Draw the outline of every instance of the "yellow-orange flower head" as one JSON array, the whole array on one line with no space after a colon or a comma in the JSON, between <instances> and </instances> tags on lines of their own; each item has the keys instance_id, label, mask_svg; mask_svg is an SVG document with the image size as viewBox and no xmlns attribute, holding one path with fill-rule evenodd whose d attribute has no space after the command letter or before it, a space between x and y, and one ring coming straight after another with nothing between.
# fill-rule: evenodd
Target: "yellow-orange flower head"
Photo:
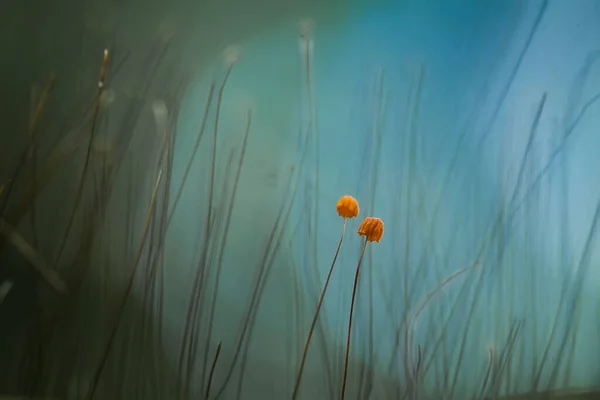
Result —
<instances>
[{"instance_id":1,"label":"yellow-orange flower head","mask_svg":"<svg viewBox=\"0 0 600 400\"><path fill-rule=\"evenodd\" d=\"M375 241L379 243L382 236L384 232L384 224L382 220L378 218L370 217L366 217L360 225L358 230L358 234L362 236L366 236L367 241L371 242Z\"/></svg>"},{"instance_id":2,"label":"yellow-orange flower head","mask_svg":"<svg viewBox=\"0 0 600 400\"><path fill-rule=\"evenodd\" d=\"M346 196L341 197L337 203L336 208L339 215L344 218L353 218L358 216L359 212L359 205L356 199L348 195L344 195Z\"/></svg>"}]
</instances>

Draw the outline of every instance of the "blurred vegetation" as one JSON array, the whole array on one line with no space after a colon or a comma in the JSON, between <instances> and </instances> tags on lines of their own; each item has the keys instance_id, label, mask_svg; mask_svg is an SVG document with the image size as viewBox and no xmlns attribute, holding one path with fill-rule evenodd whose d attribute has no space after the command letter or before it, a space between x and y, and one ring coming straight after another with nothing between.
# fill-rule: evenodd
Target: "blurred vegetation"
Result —
<instances>
[{"instance_id":1,"label":"blurred vegetation","mask_svg":"<svg viewBox=\"0 0 600 400\"><path fill-rule=\"evenodd\" d=\"M3 41L0 107L4 132L0 137L0 285L0 394L67 399L121 399L278 398L292 394L301 352L333 249L320 250L321 242L334 243L318 226L338 226L333 210L324 222L320 208L334 209L322 200L331 183L321 181L317 93L314 88L311 25L301 25L298 31L302 121L290 136L295 145L290 169L279 166L269 193L246 175L253 163L269 156L248 150L263 132L254 108L246 104L237 117L242 123L226 125L233 111L223 117L230 76L236 72L239 56L232 47L223 55L223 48L272 25L314 14L329 22L344 18L340 7L315 1L206 3L86 2L67 1L59 5L29 0L9 2L0 20ZM528 114L527 142L513 169L513 176L485 219L439 221L439 208L453 214L451 202L443 195L463 167L458 149L441 169L441 193L434 201L424 156L427 137L419 127L427 82L426 67L413 74L401 102L403 127L390 129L385 74L379 74L370 90L366 133L358 139L360 155L352 188L361 199L361 217L385 214L387 231L381 242L389 241L395 273L374 284L373 267L391 259L365 250L362 291L357 300L355 342L349 354L344 346L348 311L326 305L316 328L310 363L300 391L302 398L338 398L342 371L350 365L348 397L414 399L597 399L600 394L561 392L568 386L580 332L598 327L582 323L583 315L598 316L594 303L581 300L600 213L598 202L572 273L565 274L560 291L542 305L545 260L508 243L512 233L530 248L545 243L533 233L545 225L535 209L547 205L541 183L570 136L598 98L583 91L599 56L591 54L575 78L559 141L546 160L535 159L540 119L547 105L547 93L536 99L534 112ZM285 336L287 365L251 355L276 348L275 335ZM340 260L352 276L358 240L353 233ZM465 265L448 255L458 236L470 248ZM335 287L324 303L349 302L350 288ZM489 330L480 317L499 303L504 304ZM215 35L197 43L192 33L196 23ZM529 265L530 280L519 279L511 265ZM556 306L557 312L542 324L536 310ZM376 201L381 190L398 193L389 204ZM527 294L524 313L514 303L516 291ZM566 231L559 234L562 254L571 250ZM452 231L449 243L440 240L439 224ZM490 331L497 333L495 347L481 345ZM383 139L385 129L400 131L391 144ZM252 196L259 197L264 209L247 209ZM197 70L209 77L206 89L198 83ZM375 360L375 345L383 347L386 360ZM172 234L188 225L195 235ZM224 267L243 263L236 276ZM282 284L268 293L268 278ZM541 341L536 328L553 332ZM527 223L515 229L513 222L520 218ZM188 125L182 116L198 117ZM383 308L373 310L375 296ZM526 393L518 397L502 397L509 393ZM386 335L385 347L375 337ZM202 91L201 101L191 96ZM389 154L395 145L402 152Z\"/></svg>"}]
</instances>

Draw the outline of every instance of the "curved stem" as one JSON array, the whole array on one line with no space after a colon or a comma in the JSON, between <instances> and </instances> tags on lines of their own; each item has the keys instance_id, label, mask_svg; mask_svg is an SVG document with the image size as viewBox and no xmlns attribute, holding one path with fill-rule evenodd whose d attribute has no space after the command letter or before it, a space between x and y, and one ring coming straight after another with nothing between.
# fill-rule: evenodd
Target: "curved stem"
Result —
<instances>
[{"instance_id":1,"label":"curved stem","mask_svg":"<svg viewBox=\"0 0 600 400\"><path fill-rule=\"evenodd\" d=\"M74 204L68 220L67 227L57 254L56 261L57 265L60 260L62 255L75 220L75 216L83 198L84 188L87 176L90 166L90 161L100 112L102 95L103 95L109 56L108 49L105 49L98 82L98 87L96 97L96 101L92 121L91 129L83 167L76 194Z\"/></svg>"},{"instance_id":2,"label":"curved stem","mask_svg":"<svg viewBox=\"0 0 600 400\"><path fill-rule=\"evenodd\" d=\"M452 282L453 280L469 270L472 269L478 265L477 259L473 264L458 271L450 275L440 282L438 284L431 292L429 292L425 299L420 305L414 315L409 322L409 326L407 330L407 338L408 336L407 345L406 351L408 354L411 350L413 345L415 326L417 321L421 313L435 296L439 292L448 284Z\"/></svg>"},{"instance_id":3,"label":"curved stem","mask_svg":"<svg viewBox=\"0 0 600 400\"><path fill-rule=\"evenodd\" d=\"M356 271L354 282L352 297L349 320L347 338L347 342L345 356L344 370L342 384L341 394L340 399L344 400L348 369L349 356L351 339L351 331L353 319L353 313L360 269L362 262L367 243L367 239L365 237L363 244L359 260Z\"/></svg>"},{"instance_id":4,"label":"curved stem","mask_svg":"<svg viewBox=\"0 0 600 400\"><path fill-rule=\"evenodd\" d=\"M342 232L334 257L327 277L320 296L312 322L305 344L299 369L292 397L293 400L297 398L307 355L308 350L320 312L324 299L325 294L328 287L337 258L344 238L346 226L347 218L344 218Z\"/></svg>"},{"instance_id":5,"label":"curved stem","mask_svg":"<svg viewBox=\"0 0 600 400\"><path fill-rule=\"evenodd\" d=\"M205 399L209 398L212 381L216 367L220 355L222 344L222 342L219 342L216 350L212 365L210 372L206 390Z\"/></svg>"},{"instance_id":6,"label":"curved stem","mask_svg":"<svg viewBox=\"0 0 600 400\"><path fill-rule=\"evenodd\" d=\"M486 371L486 373L482 385L479 396L479 399L483 399L486 390L493 366L494 362L494 353L492 349L488 349L489 357L488 365Z\"/></svg>"}]
</instances>

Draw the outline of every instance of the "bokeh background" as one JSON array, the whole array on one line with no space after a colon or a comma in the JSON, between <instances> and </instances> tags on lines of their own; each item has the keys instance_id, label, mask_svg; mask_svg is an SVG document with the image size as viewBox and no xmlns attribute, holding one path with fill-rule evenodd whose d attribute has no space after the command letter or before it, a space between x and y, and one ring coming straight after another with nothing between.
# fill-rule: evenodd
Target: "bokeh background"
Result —
<instances>
[{"instance_id":1,"label":"bokeh background","mask_svg":"<svg viewBox=\"0 0 600 400\"><path fill-rule=\"evenodd\" d=\"M600 312L597 225L600 214L600 186L597 181L600 116L600 1L312 1L64 1L60 5L36 0L6 1L0 16L0 107L4 131L0 137L0 394L69 399L291 399L306 336L343 227L334 205L342 195L353 195L361 205L360 217L347 221L346 233L308 355L299 399L324 399L340 397L353 282L362 242L356 231L363 216L381 217L386 227L381 242L367 244L357 290L346 397L366 399L482 399L521 394L593 392L600 381Z\"/></svg>"}]
</instances>

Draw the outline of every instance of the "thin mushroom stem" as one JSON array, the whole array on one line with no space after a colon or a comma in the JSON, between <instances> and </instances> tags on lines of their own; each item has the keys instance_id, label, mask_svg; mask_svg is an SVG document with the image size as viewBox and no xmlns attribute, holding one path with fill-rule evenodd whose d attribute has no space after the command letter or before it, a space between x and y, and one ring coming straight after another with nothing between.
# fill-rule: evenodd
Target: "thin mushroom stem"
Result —
<instances>
[{"instance_id":1,"label":"thin mushroom stem","mask_svg":"<svg viewBox=\"0 0 600 400\"><path fill-rule=\"evenodd\" d=\"M351 331L353 319L353 313L354 307L360 269L364 255L367 243L367 237L365 237L356 271L353 288L352 298L350 312L348 328L346 350L345 355L344 370L342 384L341 394L340 399L344 400L345 394L346 385L348 369L349 357L351 338Z\"/></svg>"},{"instance_id":2,"label":"thin mushroom stem","mask_svg":"<svg viewBox=\"0 0 600 400\"><path fill-rule=\"evenodd\" d=\"M297 398L302 377L309 347L322 306L324 299L336 261L344 238L347 220L347 218L344 218L342 232L334 257L321 293L316 309L305 344L299 369L296 381L292 398L294 400Z\"/></svg>"}]
</instances>

